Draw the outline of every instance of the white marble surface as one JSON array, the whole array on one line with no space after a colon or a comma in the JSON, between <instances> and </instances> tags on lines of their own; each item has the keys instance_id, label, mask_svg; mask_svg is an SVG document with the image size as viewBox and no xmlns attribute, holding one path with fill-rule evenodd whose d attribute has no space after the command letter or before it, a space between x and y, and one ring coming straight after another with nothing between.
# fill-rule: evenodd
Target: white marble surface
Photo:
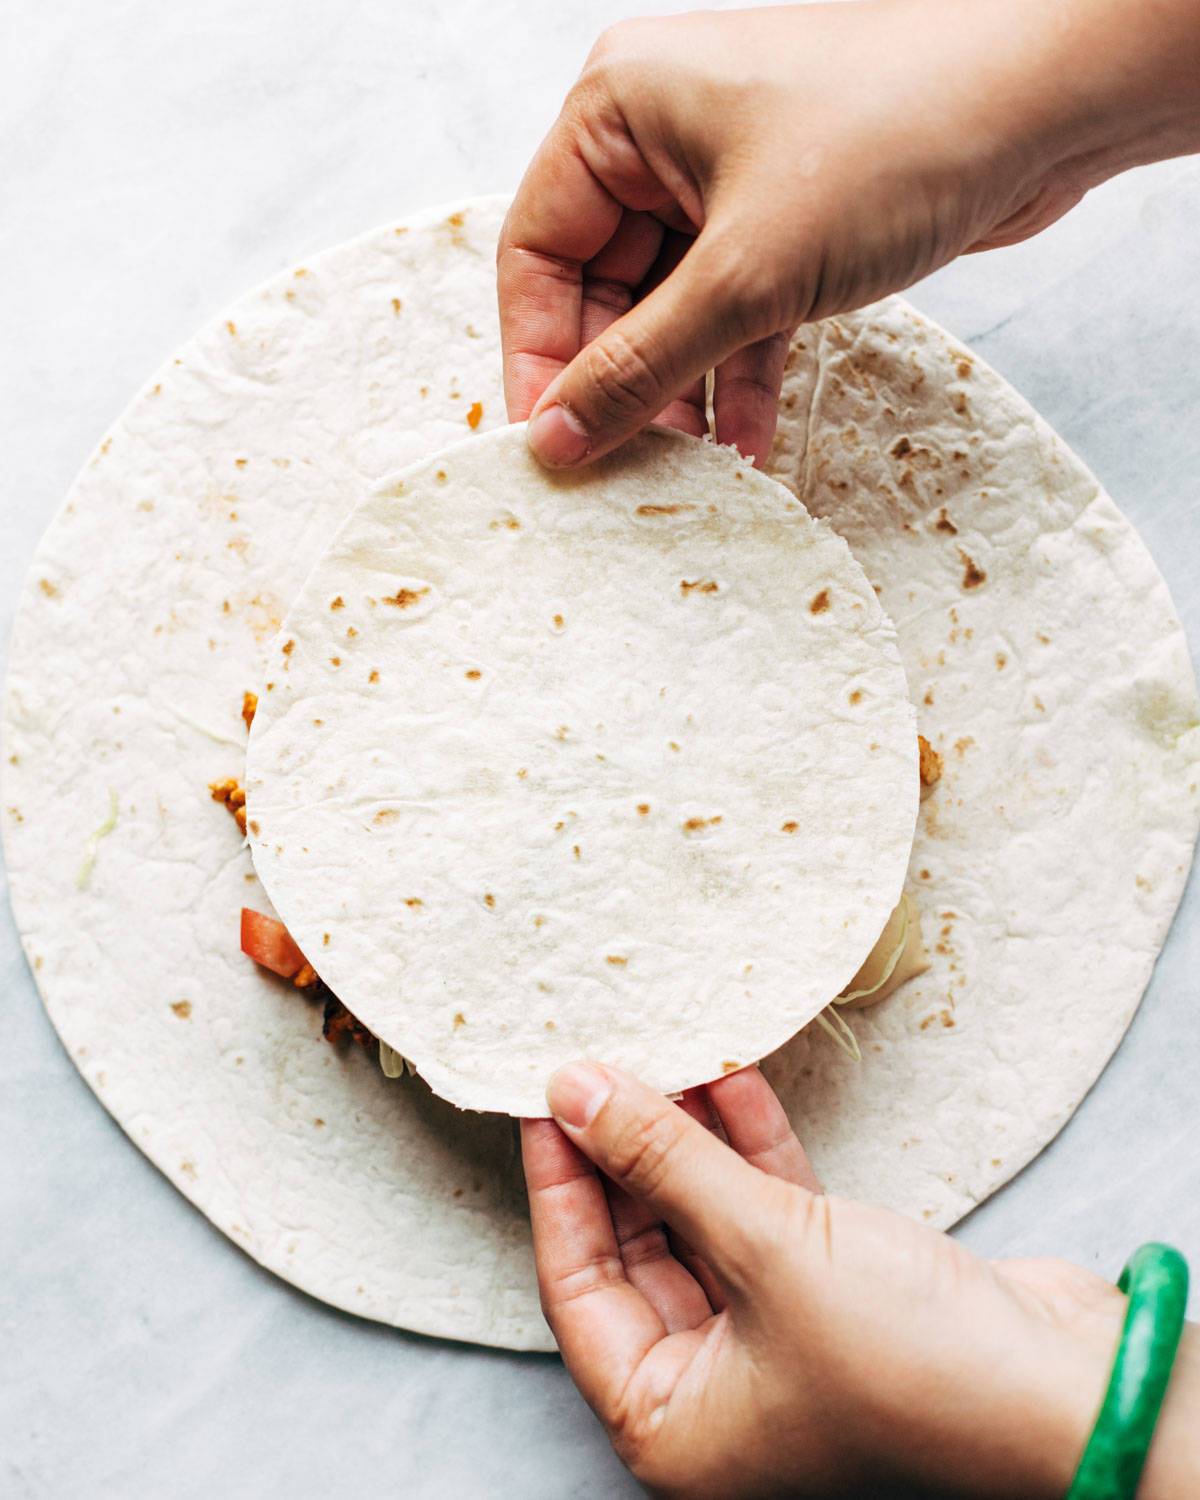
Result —
<instances>
[{"instance_id":1,"label":"white marble surface","mask_svg":"<svg viewBox=\"0 0 1200 1500\"><path fill-rule=\"evenodd\" d=\"M427 201L513 186L599 26L623 12L616 0L566 6L546 0L448 0L440 7L397 0L60 0L8 0L0 59L0 367L4 436L0 483L0 632L6 641L19 582L40 531L95 440L158 361L230 298L283 265ZM566 1497L634 1493L556 1360L446 1346L348 1319L269 1278L214 1231L128 1143L75 1074L44 1017L3 905L0 915L0 1267L0 1495L68 1497L479 1496ZM998 364L1095 468L1144 534L1167 577L1200 656L1200 298L1200 160L1141 171L1100 191L1037 243L955 265L919 289L914 299ZM1116 1059L1058 1142L959 1231L985 1253L1061 1253L1113 1274L1136 1241L1161 1235L1200 1259L1200 1152L1195 1139L1200 896L1194 879L1143 1008Z\"/></svg>"}]
</instances>

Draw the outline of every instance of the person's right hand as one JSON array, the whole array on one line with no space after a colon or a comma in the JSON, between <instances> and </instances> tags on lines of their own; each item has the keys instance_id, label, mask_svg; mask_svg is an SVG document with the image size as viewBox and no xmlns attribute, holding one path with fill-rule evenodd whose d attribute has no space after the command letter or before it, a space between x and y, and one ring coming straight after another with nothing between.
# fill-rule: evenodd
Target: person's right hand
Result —
<instances>
[{"instance_id":1,"label":"person's right hand","mask_svg":"<svg viewBox=\"0 0 1200 1500\"><path fill-rule=\"evenodd\" d=\"M542 1304L570 1372L634 1473L658 1493L694 1497L930 1494L1059 1498L1065 1493L1102 1396L1124 1313L1124 1298L1100 1277L1060 1260L985 1262L948 1237L876 1207L823 1196L781 1106L756 1068L746 1069L687 1095L682 1109L615 1069L586 1064L560 1070L547 1092L556 1119L522 1122L522 1141ZM1149 1499L1194 1494L1200 1477L1200 1351L1191 1332L1184 1339L1140 1493Z\"/></svg>"},{"instance_id":2,"label":"person's right hand","mask_svg":"<svg viewBox=\"0 0 1200 1500\"><path fill-rule=\"evenodd\" d=\"M604 33L520 186L501 236L498 265L506 397L511 421L531 416L530 446L551 467L597 458L657 417L696 434L706 431L704 375L714 369L716 436L763 462L770 449L788 338L795 326L901 289L964 251L1011 243L1034 233L1072 206L1089 186L1127 165L1200 146L1200 26L1193 0L863 0L622 22Z\"/></svg>"}]
</instances>

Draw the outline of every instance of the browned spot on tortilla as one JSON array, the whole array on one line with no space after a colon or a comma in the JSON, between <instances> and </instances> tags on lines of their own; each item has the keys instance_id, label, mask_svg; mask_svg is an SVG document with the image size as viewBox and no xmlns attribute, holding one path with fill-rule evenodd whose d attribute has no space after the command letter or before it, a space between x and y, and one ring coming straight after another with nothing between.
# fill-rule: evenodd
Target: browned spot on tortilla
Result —
<instances>
[{"instance_id":1,"label":"browned spot on tortilla","mask_svg":"<svg viewBox=\"0 0 1200 1500\"><path fill-rule=\"evenodd\" d=\"M308 269L304 267L298 267L294 270L293 274L296 279L301 279L309 275Z\"/></svg>"},{"instance_id":2,"label":"browned spot on tortilla","mask_svg":"<svg viewBox=\"0 0 1200 1500\"><path fill-rule=\"evenodd\" d=\"M977 587L985 581L987 576L983 569L978 567L965 550L960 547L959 552L964 568L964 574L961 586L965 589L972 589Z\"/></svg>"},{"instance_id":3,"label":"browned spot on tortilla","mask_svg":"<svg viewBox=\"0 0 1200 1500\"><path fill-rule=\"evenodd\" d=\"M493 893L485 893L483 897L483 901L486 907L493 910L495 906L495 898Z\"/></svg>"},{"instance_id":4,"label":"browned spot on tortilla","mask_svg":"<svg viewBox=\"0 0 1200 1500\"><path fill-rule=\"evenodd\" d=\"M923 880L930 880L930 870L923 868L919 873L919 878Z\"/></svg>"},{"instance_id":5,"label":"browned spot on tortilla","mask_svg":"<svg viewBox=\"0 0 1200 1500\"><path fill-rule=\"evenodd\" d=\"M556 1023L552 1020L547 1020L544 1024L545 1029L549 1031L554 1031L556 1028Z\"/></svg>"},{"instance_id":6,"label":"browned spot on tortilla","mask_svg":"<svg viewBox=\"0 0 1200 1500\"><path fill-rule=\"evenodd\" d=\"M464 214L460 211L456 211L447 217L447 224L455 228L462 228L464 221Z\"/></svg>"},{"instance_id":7,"label":"browned spot on tortilla","mask_svg":"<svg viewBox=\"0 0 1200 1500\"><path fill-rule=\"evenodd\" d=\"M1003 653L996 653L995 660L997 670L1003 670L1007 664L1007 656Z\"/></svg>"},{"instance_id":8,"label":"browned spot on tortilla","mask_svg":"<svg viewBox=\"0 0 1200 1500\"><path fill-rule=\"evenodd\" d=\"M943 772L943 758L923 735L918 734L919 779L922 786L931 787L937 783Z\"/></svg>"},{"instance_id":9,"label":"browned spot on tortilla","mask_svg":"<svg viewBox=\"0 0 1200 1500\"><path fill-rule=\"evenodd\" d=\"M471 430L476 430L479 426L483 416L484 409L481 402L475 401L468 410L466 418L467 424Z\"/></svg>"},{"instance_id":10,"label":"browned spot on tortilla","mask_svg":"<svg viewBox=\"0 0 1200 1500\"><path fill-rule=\"evenodd\" d=\"M711 594L719 591L719 586L715 580L680 580L681 594L687 595L693 592L698 592L702 594Z\"/></svg>"},{"instance_id":11,"label":"browned spot on tortilla","mask_svg":"<svg viewBox=\"0 0 1200 1500\"><path fill-rule=\"evenodd\" d=\"M464 675L469 680L480 680L482 675L481 671L477 669L468 669Z\"/></svg>"},{"instance_id":12,"label":"browned spot on tortilla","mask_svg":"<svg viewBox=\"0 0 1200 1500\"><path fill-rule=\"evenodd\" d=\"M913 450L910 439L906 436L901 436L893 445L890 451L892 456L898 459L902 458L910 454Z\"/></svg>"},{"instance_id":13,"label":"browned spot on tortilla","mask_svg":"<svg viewBox=\"0 0 1200 1500\"><path fill-rule=\"evenodd\" d=\"M974 746L975 742L972 736L966 736L958 738L954 743L954 748L956 752L960 757L964 755L966 750Z\"/></svg>"},{"instance_id":14,"label":"browned spot on tortilla","mask_svg":"<svg viewBox=\"0 0 1200 1500\"><path fill-rule=\"evenodd\" d=\"M735 1060L724 1060L721 1065L723 1074L727 1074L738 1070L742 1065Z\"/></svg>"},{"instance_id":15,"label":"browned spot on tortilla","mask_svg":"<svg viewBox=\"0 0 1200 1500\"><path fill-rule=\"evenodd\" d=\"M555 731L555 738L560 741L564 741L569 736L570 730L568 725L560 724Z\"/></svg>"},{"instance_id":16,"label":"browned spot on tortilla","mask_svg":"<svg viewBox=\"0 0 1200 1500\"><path fill-rule=\"evenodd\" d=\"M953 535L957 534L958 529L949 516L945 507L942 507L939 512L938 518L935 524L935 529L939 531Z\"/></svg>"},{"instance_id":17,"label":"browned spot on tortilla","mask_svg":"<svg viewBox=\"0 0 1200 1500\"><path fill-rule=\"evenodd\" d=\"M788 834L793 834L797 832L799 825L797 821L793 820L787 820L781 826L781 831Z\"/></svg>"},{"instance_id":18,"label":"browned spot on tortilla","mask_svg":"<svg viewBox=\"0 0 1200 1500\"><path fill-rule=\"evenodd\" d=\"M533 918L533 924L536 929L540 929L544 924L546 920L544 916L539 914Z\"/></svg>"},{"instance_id":19,"label":"browned spot on tortilla","mask_svg":"<svg viewBox=\"0 0 1200 1500\"><path fill-rule=\"evenodd\" d=\"M932 706L934 702L934 697L932 687L926 689L923 699L924 704L927 706Z\"/></svg>"},{"instance_id":20,"label":"browned spot on tortilla","mask_svg":"<svg viewBox=\"0 0 1200 1500\"><path fill-rule=\"evenodd\" d=\"M402 309L402 303L400 297L391 297L391 304L394 315L398 316Z\"/></svg>"},{"instance_id":21,"label":"browned spot on tortilla","mask_svg":"<svg viewBox=\"0 0 1200 1500\"><path fill-rule=\"evenodd\" d=\"M968 403L965 393L959 392L955 392L952 398L952 407L956 414L961 415L967 415L969 410Z\"/></svg>"},{"instance_id":22,"label":"browned spot on tortilla","mask_svg":"<svg viewBox=\"0 0 1200 1500\"><path fill-rule=\"evenodd\" d=\"M281 647L282 653L286 656L290 656L294 650L295 644L294 639L290 639Z\"/></svg>"},{"instance_id":23,"label":"browned spot on tortilla","mask_svg":"<svg viewBox=\"0 0 1200 1500\"><path fill-rule=\"evenodd\" d=\"M233 321L227 320L225 325L228 332L231 336L236 336L237 332L236 326Z\"/></svg>"},{"instance_id":24,"label":"browned spot on tortilla","mask_svg":"<svg viewBox=\"0 0 1200 1500\"><path fill-rule=\"evenodd\" d=\"M400 814L399 810L394 808L381 808L373 815L373 822L380 825L395 821L399 818Z\"/></svg>"},{"instance_id":25,"label":"browned spot on tortilla","mask_svg":"<svg viewBox=\"0 0 1200 1500\"><path fill-rule=\"evenodd\" d=\"M40 590L46 597L51 598L56 597L59 592L58 588L51 582L47 579L43 578L39 579L38 586Z\"/></svg>"},{"instance_id":26,"label":"browned spot on tortilla","mask_svg":"<svg viewBox=\"0 0 1200 1500\"><path fill-rule=\"evenodd\" d=\"M236 467L241 468L247 467L248 459L244 457L239 457L234 460Z\"/></svg>"},{"instance_id":27,"label":"browned spot on tortilla","mask_svg":"<svg viewBox=\"0 0 1200 1500\"><path fill-rule=\"evenodd\" d=\"M192 1179L195 1179L197 1174L195 1165L190 1161L185 1160L180 1163L180 1172Z\"/></svg>"},{"instance_id":28,"label":"browned spot on tortilla","mask_svg":"<svg viewBox=\"0 0 1200 1500\"><path fill-rule=\"evenodd\" d=\"M445 482L448 478L447 473L443 468L436 471L436 479L440 482Z\"/></svg>"},{"instance_id":29,"label":"browned spot on tortilla","mask_svg":"<svg viewBox=\"0 0 1200 1500\"><path fill-rule=\"evenodd\" d=\"M181 1019L186 1019L190 1018L192 1011L192 1006L189 1000L184 999L171 1003L170 1007L174 1014Z\"/></svg>"},{"instance_id":30,"label":"browned spot on tortilla","mask_svg":"<svg viewBox=\"0 0 1200 1500\"><path fill-rule=\"evenodd\" d=\"M326 931L323 935L322 940L323 946L329 946L331 935Z\"/></svg>"},{"instance_id":31,"label":"browned spot on tortilla","mask_svg":"<svg viewBox=\"0 0 1200 1500\"><path fill-rule=\"evenodd\" d=\"M325 1124L325 1120L321 1117L313 1117L313 1124L315 1128L323 1128Z\"/></svg>"},{"instance_id":32,"label":"browned spot on tortilla","mask_svg":"<svg viewBox=\"0 0 1200 1500\"><path fill-rule=\"evenodd\" d=\"M696 817L692 817L685 820L682 826L685 832L697 832L707 827L717 825L722 822L722 815L717 814L707 819Z\"/></svg>"},{"instance_id":33,"label":"browned spot on tortilla","mask_svg":"<svg viewBox=\"0 0 1200 1500\"><path fill-rule=\"evenodd\" d=\"M338 668L341 664L341 658L337 656L333 656L329 658L331 665Z\"/></svg>"},{"instance_id":34,"label":"browned spot on tortilla","mask_svg":"<svg viewBox=\"0 0 1200 1500\"><path fill-rule=\"evenodd\" d=\"M1037 695L1034 695L1033 700L1034 708L1040 712L1045 712L1045 705Z\"/></svg>"},{"instance_id":35,"label":"browned spot on tortilla","mask_svg":"<svg viewBox=\"0 0 1200 1500\"><path fill-rule=\"evenodd\" d=\"M423 898L409 897L411 898L404 898L404 904L411 909L424 906Z\"/></svg>"},{"instance_id":36,"label":"browned spot on tortilla","mask_svg":"<svg viewBox=\"0 0 1200 1500\"><path fill-rule=\"evenodd\" d=\"M394 596L383 596L382 602L401 609L409 608L430 592L429 586L415 590L404 587L399 588Z\"/></svg>"},{"instance_id":37,"label":"browned spot on tortilla","mask_svg":"<svg viewBox=\"0 0 1200 1500\"><path fill-rule=\"evenodd\" d=\"M627 957L619 955L606 955L606 963L611 966L618 967L622 967L627 966L628 961Z\"/></svg>"},{"instance_id":38,"label":"browned spot on tortilla","mask_svg":"<svg viewBox=\"0 0 1200 1500\"><path fill-rule=\"evenodd\" d=\"M555 627L560 629L563 628L564 622L564 617L560 614L556 613L553 617L553 623Z\"/></svg>"},{"instance_id":39,"label":"browned spot on tortilla","mask_svg":"<svg viewBox=\"0 0 1200 1500\"><path fill-rule=\"evenodd\" d=\"M253 835L258 836L261 831L260 825L257 821L251 820L248 825L250 830Z\"/></svg>"},{"instance_id":40,"label":"browned spot on tortilla","mask_svg":"<svg viewBox=\"0 0 1200 1500\"><path fill-rule=\"evenodd\" d=\"M347 639L355 639L359 633L356 627L352 626L346 630Z\"/></svg>"},{"instance_id":41,"label":"browned spot on tortilla","mask_svg":"<svg viewBox=\"0 0 1200 1500\"><path fill-rule=\"evenodd\" d=\"M933 1024L936 1019L932 1014L923 1018L919 1024L919 1029L923 1031Z\"/></svg>"},{"instance_id":42,"label":"browned spot on tortilla","mask_svg":"<svg viewBox=\"0 0 1200 1500\"><path fill-rule=\"evenodd\" d=\"M811 613L816 614L822 613L828 610L830 606L830 590L826 588L817 593L810 602L809 608Z\"/></svg>"},{"instance_id":43,"label":"browned spot on tortilla","mask_svg":"<svg viewBox=\"0 0 1200 1500\"><path fill-rule=\"evenodd\" d=\"M463 1013L459 1011L454 1013L453 1020L453 1028L456 1030L466 1025L466 1019Z\"/></svg>"},{"instance_id":44,"label":"browned spot on tortilla","mask_svg":"<svg viewBox=\"0 0 1200 1500\"><path fill-rule=\"evenodd\" d=\"M972 362L966 357L958 359L956 366L956 372L959 378L964 379L968 378L971 374L973 369Z\"/></svg>"},{"instance_id":45,"label":"browned spot on tortilla","mask_svg":"<svg viewBox=\"0 0 1200 1500\"><path fill-rule=\"evenodd\" d=\"M863 695L862 690L854 689L849 695L849 702L853 705L855 705L862 701Z\"/></svg>"},{"instance_id":46,"label":"browned spot on tortilla","mask_svg":"<svg viewBox=\"0 0 1200 1500\"><path fill-rule=\"evenodd\" d=\"M379 671L374 669L370 672L368 680L373 685L379 681Z\"/></svg>"},{"instance_id":47,"label":"browned spot on tortilla","mask_svg":"<svg viewBox=\"0 0 1200 1500\"><path fill-rule=\"evenodd\" d=\"M341 595L337 595L331 602L329 606L331 610L339 610L345 607L345 603L344 599Z\"/></svg>"},{"instance_id":48,"label":"browned spot on tortilla","mask_svg":"<svg viewBox=\"0 0 1200 1500\"><path fill-rule=\"evenodd\" d=\"M679 513L681 509L691 509L690 505L686 507L678 504L671 504L663 505L646 503L636 507L636 514L642 516L673 515Z\"/></svg>"},{"instance_id":49,"label":"browned spot on tortilla","mask_svg":"<svg viewBox=\"0 0 1200 1500\"><path fill-rule=\"evenodd\" d=\"M527 768L519 768L516 773L518 779L523 779L527 778L528 774Z\"/></svg>"},{"instance_id":50,"label":"browned spot on tortilla","mask_svg":"<svg viewBox=\"0 0 1200 1500\"><path fill-rule=\"evenodd\" d=\"M640 816L647 816L650 811L650 804L646 803L639 803L636 810Z\"/></svg>"},{"instance_id":51,"label":"browned spot on tortilla","mask_svg":"<svg viewBox=\"0 0 1200 1500\"><path fill-rule=\"evenodd\" d=\"M956 1023L950 1011L944 1009L939 1012L939 1018L944 1028L953 1028Z\"/></svg>"},{"instance_id":52,"label":"browned spot on tortilla","mask_svg":"<svg viewBox=\"0 0 1200 1500\"><path fill-rule=\"evenodd\" d=\"M573 846L573 854L576 859L581 857L581 847L577 844Z\"/></svg>"}]
</instances>

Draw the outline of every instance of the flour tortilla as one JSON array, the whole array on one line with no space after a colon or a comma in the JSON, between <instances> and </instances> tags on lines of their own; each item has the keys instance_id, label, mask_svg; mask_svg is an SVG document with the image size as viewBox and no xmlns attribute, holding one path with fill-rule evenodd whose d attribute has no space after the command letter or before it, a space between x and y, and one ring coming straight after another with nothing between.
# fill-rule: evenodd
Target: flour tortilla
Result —
<instances>
[{"instance_id":1,"label":"flour tortilla","mask_svg":"<svg viewBox=\"0 0 1200 1500\"><path fill-rule=\"evenodd\" d=\"M289 931L351 1013L411 1062L438 1094L465 1108L545 1116L545 1082L556 1067L578 1056L604 1057L667 1093L710 1080L771 1052L809 1022L854 976L899 898L912 841L918 790L916 725L891 626L843 540L732 451L667 431L650 432L583 473L553 476L534 461L521 426L475 436L411 468L363 502L316 564L276 638L251 735L246 784L251 849L259 876Z\"/></svg>"},{"instance_id":2,"label":"flour tortilla","mask_svg":"<svg viewBox=\"0 0 1200 1500\"><path fill-rule=\"evenodd\" d=\"M505 202L489 198L386 227L284 274L231 307L150 380L88 462L36 552L15 623L5 703L0 811L14 912L42 997L73 1062L132 1139L221 1230L270 1270L337 1307L422 1332L518 1348L551 1347L538 1307L512 1122L458 1111L416 1079L388 1080L366 1052L328 1047L313 1007L237 952L238 908L268 905L231 818L207 798L206 783L244 767L241 691L260 681L285 607L355 499L382 477L468 433L467 412L481 402L480 432L503 422L492 257ZM996 374L903 303L892 301L798 335L772 467L850 540L895 622L921 723L947 756L945 781L922 806L911 871L935 968L874 1009L847 1016L865 1049L858 1067L810 1027L767 1064L825 1182L944 1227L1001 1184L1052 1138L1101 1069L1135 1009L1180 894L1197 827L1197 698L1182 631L1161 578L1133 530L1082 465ZM119 813L81 889L84 854L110 809L110 788ZM959 546L986 578L970 587ZM957 533L936 529L943 505Z\"/></svg>"}]
</instances>

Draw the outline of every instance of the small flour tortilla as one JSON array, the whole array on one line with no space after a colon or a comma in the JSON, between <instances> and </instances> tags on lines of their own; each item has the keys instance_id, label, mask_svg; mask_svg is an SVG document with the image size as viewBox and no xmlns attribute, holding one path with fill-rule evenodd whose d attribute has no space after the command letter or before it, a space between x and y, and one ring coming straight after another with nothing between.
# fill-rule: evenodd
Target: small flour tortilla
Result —
<instances>
[{"instance_id":1,"label":"small flour tortilla","mask_svg":"<svg viewBox=\"0 0 1200 1500\"><path fill-rule=\"evenodd\" d=\"M918 796L916 728L892 628L844 541L733 451L660 430L579 474L551 476L530 456L522 426L471 439L407 471L357 508L312 572L277 637L250 739L246 783L250 841L257 871L282 920L345 1005L459 1107L544 1116L546 1082L554 1068L578 1056L604 1057L667 1093L720 1076L773 1050L812 1019L858 970L898 899L910 851Z\"/></svg>"},{"instance_id":2,"label":"small flour tortilla","mask_svg":"<svg viewBox=\"0 0 1200 1500\"><path fill-rule=\"evenodd\" d=\"M238 953L239 908L269 906L233 819L210 799L207 783L245 770L242 690L262 684L284 611L354 502L392 471L504 420L493 263L504 198L447 206L382 228L283 273L224 311L152 376L90 457L36 551L14 623L2 721L0 816L13 912L43 1001L73 1063L139 1148L229 1238L279 1277L341 1309L429 1334L521 1349L553 1347L539 1308L519 1155L511 1120L456 1110L416 1078L386 1079L373 1053L322 1042L319 1008ZM764 1065L826 1186L945 1228L1017 1172L1061 1127L1106 1062L1136 1008L1185 882L1200 809L1196 687L1180 622L1152 558L1094 477L997 373L904 302L892 300L796 335L772 470L850 542L895 625L921 727L945 757L945 776L921 807L910 873L933 968L878 1006L845 1016L863 1046L859 1067L810 1026Z\"/></svg>"}]
</instances>

